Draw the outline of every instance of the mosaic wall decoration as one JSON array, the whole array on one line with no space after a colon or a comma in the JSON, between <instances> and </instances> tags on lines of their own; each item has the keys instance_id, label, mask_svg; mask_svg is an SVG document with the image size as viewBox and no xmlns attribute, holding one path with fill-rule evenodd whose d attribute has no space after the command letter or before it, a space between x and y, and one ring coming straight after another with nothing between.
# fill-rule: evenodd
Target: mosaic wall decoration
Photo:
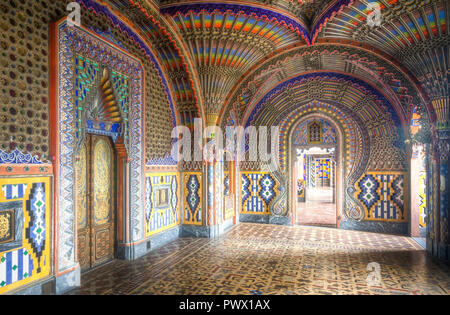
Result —
<instances>
[{"instance_id":1,"label":"mosaic wall decoration","mask_svg":"<svg viewBox=\"0 0 450 315\"><path fill-rule=\"evenodd\" d=\"M310 119L306 119L297 126L292 135L292 140L294 145L322 144L329 145L335 145L337 142L337 136L336 132L332 126L326 120L322 119L316 119L312 120ZM308 134L308 126L311 127L311 124L315 121L322 123L322 129L319 133L318 140L311 144Z\"/></svg>"},{"instance_id":2,"label":"mosaic wall decoration","mask_svg":"<svg viewBox=\"0 0 450 315\"><path fill-rule=\"evenodd\" d=\"M347 174L353 184L362 174L360 173L367 164L371 164L371 170L376 171L402 170L406 169L406 161L404 151L404 134L400 117L393 104L377 90L357 78L342 74L327 72L323 72L296 76L279 84L260 99L249 115L246 125L280 125L280 163L283 170L287 167L287 149L289 142L290 126L308 112L322 112L342 126L342 131L345 136L345 151ZM342 97L337 104L332 100L327 104L317 101L309 101L318 98L326 99L330 97L325 94L330 93L329 85L335 85L338 81L346 84L346 102ZM297 101L287 103L287 93L293 96ZM315 90L324 89L317 95L309 95ZM347 84L352 86L351 91L347 88ZM303 99L305 103L299 104Z\"/></svg>"},{"instance_id":3,"label":"mosaic wall decoration","mask_svg":"<svg viewBox=\"0 0 450 315\"><path fill-rule=\"evenodd\" d=\"M50 22L58 21L67 15L66 7L69 0L52 1L48 0L33 1L29 0L13 0L0 3L0 9L3 19L0 23L0 45L2 49L0 56L0 82L2 86L0 95L0 150L11 152L17 149L26 154L30 153L44 161L49 159L50 147L50 94L49 87L50 69L49 64L50 32ZM115 19L116 27L111 25L111 17L95 11L102 7L94 1L83 1L91 10L82 9L82 23L101 36L121 47L141 60L145 74L145 88L147 101L145 107L145 131L148 135L145 139L147 150L146 160L156 157L164 156L171 148L171 131L173 127L175 114L167 93L168 88L163 81L161 69L147 47L143 50L124 30L124 23ZM72 212L66 204L59 207L63 212L61 216L62 241L60 261L55 263L63 270L71 265L74 260L73 250L74 242L70 226L74 216ZM134 238L144 237L144 222L137 219L140 206L136 202L142 203L143 198L134 193L132 197L137 206L132 208L134 212L132 216ZM72 190L66 186L70 184L70 171L62 175L67 184L62 187L64 203L71 203L74 197L65 192ZM84 48L95 54L97 49L91 49L93 42L85 37L86 41L70 41L71 47ZM130 89L130 103L134 103L138 93ZM109 63L97 57L90 59L99 64ZM100 57L110 58L108 51L104 50ZM72 164L70 154L63 157L67 159L67 165ZM62 59L67 58L69 50L59 55ZM132 159L135 168L139 160ZM123 60L117 60L116 65L120 65ZM142 178L135 173L132 178ZM99 129L92 120L93 128ZM131 117L130 124L137 120ZM138 133L144 133L137 130L133 137ZM130 76L129 72L120 71ZM128 86L138 87L133 83ZM68 87L62 90L71 91ZM65 143L72 142L68 138ZM90 54L80 54L86 57ZM138 117L144 117L142 112ZM140 194L144 196L141 188Z\"/></svg>"},{"instance_id":4,"label":"mosaic wall decoration","mask_svg":"<svg viewBox=\"0 0 450 315\"><path fill-rule=\"evenodd\" d=\"M48 81L49 77L48 39L49 29L49 10L37 3L35 9L34 3L19 1L2 1L0 8L2 19L0 26L1 33L0 38L1 51L0 56L0 105L0 150L13 152L15 149L35 155L44 160L49 159L49 85Z\"/></svg>"},{"instance_id":5,"label":"mosaic wall decoration","mask_svg":"<svg viewBox=\"0 0 450 315\"><path fill-rule=\"evenodd\" d=\"M26 164L30 165L31 164L38 165L43 164L43 162L39 160L39 156L34 156L30 153L26 154L23 153L17 149L13 151L9 153L8 153L2 150L0 150L0 164L14 164L18 165L22 164Z\"/></svg>"},{"instance_id":6,"label":"mosaic wall decoration","mask_svg":"<svg viewBox=\"0 0 450 315\"><path fill-rule=\"evenodd\" d=\"M51 220L50 178L39 177L33 178L0 178L0 294L6 292L50 275L51 265L50 252L51 240L50 236Z\"/></svg>"},{"instance_id":7,"label":"mosaic wall decoration","mask_svg":"<svg viewBox=\"0 0 450 315\"><path fill-rule=\"evenodd\" d=\"M145 207L146 229L146 235L147 237L171 228L180 224L179 205L179 192L178 194L179 182L178 176L175 171L174 173L148 173L146 176L146 190Z\"/></svg>"},{"instance_id":8,"label":"mosaic wall decoration","mask_svg":"<svg viewBox=\"0 0 450 315\"><path fill-rule=\"evenodd\" d=\"M224 174L224 203L225 221L230 219L234 217L235 212L234 211L234 196L235 195L231 194L230 187L230 178L229 171L225 171Z\"/></svg>"},{"instance_id":9,"label":"mosaic wall decoration","mask_svg":"<svg viewBox=\"0 0 450 315\"><path fill-rule=\"evenodd\" d=\"M308 171L309 177L308 175L309 180L308 185L309 183L309 187L316 187L316 178L317 180L316 171L316 161L311 155L310 157L309 155L307 165L308 163Z\"/></svg>"},{"instance_id":10,"label":"mosaic wall decoration","mask_svg":"<svg viewBox=\"0 0 450 315\"><path fill-rule=\"evenodd\" d=\"M137 57L138 57L143 65L145 73L145 132L146 162L164 157L171 149L171 132L176 123L176 115L173 102L174 97L170 93L169 85L163 74L162 67L155 55L141 38L135 35L133 31L123 22L115 17L106 6L99 5L97 1L87 0L77 0L89 8L89 12L83 12L83 17L82 21L98 34ZM159 55L163 64L168 68L175 67L183 67L179 57L173 61L170 48L167 54L163 53ZM175 94L184 93L188 93L189 86L181 84L171 84L175 90ZM149 32L153 34L160 32L144 19L142 30L145 33ZM117 8L125 6L129 3L120 1L114 4ZM116 27L111 27L110 20L113 20ZM124 7L123 12L128 11ZM96 14L90 12L92 9Z\"/></svg>"},{"instance_id":11,"label":"mosaic wall decoration","mask_svg":"<svg viewBox=\"0 0 450 315\"><path fill-rule=\"evenodd\" d=\"M315 171L316 177L316 182L321 186L329 186L331 179L331 171L332 173L331 166L331 159L327 158L322 158L320 159L316 159L316 164L315 162L316 168L316 173Z\"/></svg>"},{"instance_id":12,"label":"mosaic wall decoration","mask_svg":"<svg viewBox=\"0 0 450 315\"><path fill-rule=\"evenodd\" d=\"M426 172L422 172L419 178L419 226L422 228L426 228L427 222L426 224L427 208L426 189L427 177Z\"/></svg>"},{"instance_id":13,"label":"mosaic wall decoration","mask_svg":"<svg viewBox=\"0 0 450 315\"><path fill-rule=\"evenodd\" d=\"M0 82L2 87L0 94L0 149L6 151L14 151L15 149L36 155L43 160L49 159L50 142L49 83L49 23L58 20L67 15L66 7L69 0L53 1L49 0L31 1L11 0L0 4L0 10L3 20L0 24L1 31L0 44L2 51L0 55ZM102 36L141 59L145 69L146 84L146 97L149 101L146 105L146 147L151 149L146 155L147 160L156 157L161 157L171 150L171 133L175 120L167 93L168 89L164 84L158 69L153 62L130 37L119 29L112 27L109 19L101 14L95 14L89 10L82 10L82 23L88 26Z\"/></svg>"},{"instance_id":14,"label":"mosaic wall decoration","mask_svg":"<svg viewBox=\"0 0 450 315\"><path fill-rule=\"evenodd\" d=\"M207 204L206 221L208 225L214 225L216 222L215 195L214 192L215 187L214 186L214 180L216 173L215 175L214 165L210 162L207 167Z\"/></svg>"},{"instance_id":15,"label":"mosaic wall decoration","mask_svg":"<svg viewBox=\"0 0 450 315\"><path fill-rule=\"evenodd\" d=\"M224 174L224 182L223 180L224 184L223 183L224 190L223 190L224 192L224 196L225 196L229 195L230 191L229 173L228 171L227 171L225 171Z\"/></svg>"},{"instance_id":16,"label":"mosaic wall decoration","mask_svg":"<svg viewBox=\"0 0 450 315\"><path fill-rule=\"evenodd\" d=\"M407 217L405 201L404 181L406 177L406 173L402 172L385 173L383 172L373 172L371 173L366 173L356 184L356 190L355 197L363 204L366 213L365 220L388 221L403 222L407 222Z\"/></svg>"},{"instance_id":17,"label":"mosaic wall decoration","mask_svg":"<svg viewBox=\"0 0 450 315\"><path fill-rule=\"evenodd\" d=\"M86 58L81 55L77 55L75 58L75 75L74 79L75 91L75 125L76 139L82 137L81 132L85 130L84 122L82 116L94 102L94 98L97 94L97 90L101 82L99 82L101 69L98 63L88 58Z\"/></svg>"},{"instance_id":18,"label":"mosaic wall decoration","mask_svg":"<svg viewBox=\"0 0 450 315\"><path fill-rule=\"evenodd\" d=\"M280 128L280 147L279 151L280 157L280 165L283 170L286 170L287 166L288 131L293 124L302 116L314 111L318 111L328 113L335 117L337 121L343 125L345 137L345 146L346 170L347 174L353 173L358 166L358 158L363 153L369 155L368 146L357 144L361 139L361 135L356 123L349 114L345 112L333 105L320 102L312 101L300 106L291 112L286 118L279 122ZM307 145L307 123L301 123L296 129L293 135L295 143L301 145ZM324 127L328 129L323 131L325 141L326 138L326 144L336 144L337 138L335 130L324 119Z\"/></svg>"},{"instance_id":19,"label":"mosaic wall decoration","mask_svg":"<svg viewBox=\"0 0 450 315\"><path fill-rule=\"evenodd\" d=\"M223 223L224 219L225 219L224 206L224 178L223 165L223 161L219 162L216 162L215 167L215 208L217 216L217 223L219 224Z\"/></svg>"},{"instance_id":20,"label":"mosaic wall decoration","mask_svg":"<svg viewBox=\"0 0 450 315\"><path fill-rule=\"evenodd\" d=\"M241 213L246 214L270 214L270 207L273 201L276 197L278 193L277 188L278 184L275 178L272 174L263 172L241 172L241 196L242 200L241 205Z\"/></svg>"},{"instance_id":21,"label":"mosaic wall decoration","mask_svg":"<svg viewBox=\"0 0 450 315\"><path fill-rule=\"evenodd\" d=\"M303 179L298 179L297 182L297 198L300 199L304 199L305 197L305 180Z\"/></svg>"},{"instance_id":22,"label":"mosaic wall decoration","mask_svg":"<svg viewBox=\"0 0 450 315\"><path fill-rule=\"evenodd\" d=\"M202 217L203 213L202 208L203 210L202 189L202 172L191 172L189 173L183 173L183 187L184 191L183 198L183 224L190 225L202 225L203 223Z\"/></svg>"}]
</instances>

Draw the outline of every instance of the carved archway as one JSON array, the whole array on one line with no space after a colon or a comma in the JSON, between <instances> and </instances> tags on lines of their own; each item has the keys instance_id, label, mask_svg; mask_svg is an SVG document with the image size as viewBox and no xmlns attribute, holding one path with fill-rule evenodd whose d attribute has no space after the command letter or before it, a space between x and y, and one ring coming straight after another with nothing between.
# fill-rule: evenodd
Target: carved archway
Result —
<instances>
[{"instance_id":1,"label":"carved archway","mask_svg":"<svg viewBox=\"0 0 450 315\"><path fill-rule=\"evenodd\" d=\"M128 155L127 149L125 142L128 127L127 126L128 116L117 102L119 98L116 93L121 93L121 91L115 91L109 69L105 66L102 71L102 75L91 101L86 101L86 108L79 111L78 139L75 151L77 160L82 143L85 141L86 133L90 133L105 136L111 137L118 152L120 157L126 160Z\"/></svg>"},{"instance_id":2,"label":"carved archway","mask_svg":"<svg viewBox=\"0 0 450 315\"><path fill-rule=\"evenodd\" d=\"M319 112L313 112L311 113L306 113L297 119L290 127L288 133L289 144L288 145L288 168L287 172L289 189L288 196L288 204L292 214L293 223L295 223L297 206L296 201L296 192L297 184L296 186L297 174L295 164L297 160L297 156L296 149L299 147L308 148L319 145L318 141L311 143L307 138L304 146L299 146L293 143L294 133L298 127L304 122L308 122L308 131L313 124L317 124L317 121L321 119L327 122L336 132L336 140L334 144L325 146L335 149L336 177L335 193L336 199L336 218L337 224L346 216L345 211L346 199L346 176L345 172L346 166L345 152L347 147L346 143L348 136L344 127L333 117L325 113ZM308 137L310 135L304 135Z\"/></svg>"}]
</instances>

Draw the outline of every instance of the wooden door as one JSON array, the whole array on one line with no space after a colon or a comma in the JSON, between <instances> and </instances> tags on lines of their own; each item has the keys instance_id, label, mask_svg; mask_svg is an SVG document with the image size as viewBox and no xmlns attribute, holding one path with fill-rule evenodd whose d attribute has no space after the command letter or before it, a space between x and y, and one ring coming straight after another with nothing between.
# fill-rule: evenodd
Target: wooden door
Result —
<instances>
[{"instance_id":1,"label":"wooden door","mask_svg":"<svg viewBox=\"0 0 450 315\"><path fill-rule=\"evenodd\" d=\"M77 185L78 256L82 271L89 269L113 259L114 258L115 226L115 160L114 151L110 140L106 137L91 135L87 135L86 141L81 150L79 159L76 163Z\"/></svg>"}]
</instances>

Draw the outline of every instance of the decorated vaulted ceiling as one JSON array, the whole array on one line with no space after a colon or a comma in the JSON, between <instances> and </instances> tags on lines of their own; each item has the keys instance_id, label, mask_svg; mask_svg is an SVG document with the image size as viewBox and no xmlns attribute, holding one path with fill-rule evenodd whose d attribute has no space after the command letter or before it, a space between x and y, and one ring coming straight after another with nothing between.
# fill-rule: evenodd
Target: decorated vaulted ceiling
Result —
<instances>
[{"instance_id":1,"label":"decorated vaulted ceiling","mask_svg":"<svg viewBox=\"0 0 450 315\"><path fill-rule=\"evenodd\" d=\"M380 25L370 26L368 20L375 12L365 0L336 0L330 1L308 0L189 0L110 0L98 2L107 4L136 28L157 52L165 71L181 122L186 123L199 116L211 118L213 124L219 119L221 123L245 123L257 101L280 81L303 73L314 72L340 72L360 79L383 93L403 124L411 118L412 108L419 105L426 109L432 120L446 121L448 117L449 32L449 2L444 0L389 0L369 1L379 5L381 12ZM337 93L345 93L345 84Z\"/></svg>"},{"instance_id":2,"label":"decorated vaulted ceiling","mask_svg":"<svg viewBox=\"0 0 450 315\"><path fill-rule=\"evenodd\" d=\"M386 60L386 56L376 55L372 52L345 45L327 43L325 44L318 44L313 47L305 47L298 49L293 49L280 54L259 65L257 69L248 76L242 79L238 89L234 90L233 96L228 99L232 109L241 122L245 123L247 119L257 102L267 94L273 86L286 79L305 73L324 73L328 72L345 73L364 81L383 92L397 112L402 122L407 122L411 105L422 103L419 91L414 86L414 81L406 69ZM343 85L336 92L335 96L338 101L341 95L346 92L347 86Z\"/></svg>"},{"instance_id":3,"label":"decorated vaulted ceiling","mask_svg":"<svg viewBox=\"0 0 450 315\"><path fill-rule=\"evenodd\" d=\"M448 83L449 65L449 52L450 38L448 32L450 5L449 1L432 1L428 0L418 1L411 0L407 1L377 1L380 5L382 21L380 26L371 28L365 21L367 20L367 1L356 1L350 6L345 8L323 27L319 37L326 38L334 38L351 39L367 43L381 49L389 54L394 59L406 66L416 77L424 87L428 95L433 102L447 102L443 106L448 107L449 87Z\"/></svg>"},{"instance_id":4,"label":"decorated vaulted ceiling","mask_svg":"<svg viewBox=\"0 0 450 315\"><path fill-rule=\"evenodd\" d=\"M392 107L387 97L370 85L354 77L340 73L323 72L305 74L281 81L259 101L249 116L246 125L267 126L280 126L281 135L288 134L291 126L296 122L298 118L308 114L322 113L339 122L346 131L346 167L348 174L352 174L363 169L360 165L355 165L356 161L362 161L367 162L367 168L372 171L382 171L406 169L406 159L404 155L404 147L405 133L398 114ZM283 136L280 146L281 167L284 171L287 167L286 160L288 152L286 140ZM366 150L370 145L371 151Z\"/></svg>"},{"instance_id":5,"label":"decorated vaulted ceiling","mask_svg":"<svg viewBox=\"0 0 450 315\"><path fill-rule=\"evenodd\" d=\"M205 102L206 111L210 114L218 114L230 90L239 78L251 67L266 56L271 54L275 51L291 45L309 42L307 30L300 19L287 12L280 13L260 7L253 7L246 5L212 3L208 4L191 2L172 5L162 6L161 11L182 36L185 41L192 59L196 66L199 80Z\"/></svg>"}]
</instances>

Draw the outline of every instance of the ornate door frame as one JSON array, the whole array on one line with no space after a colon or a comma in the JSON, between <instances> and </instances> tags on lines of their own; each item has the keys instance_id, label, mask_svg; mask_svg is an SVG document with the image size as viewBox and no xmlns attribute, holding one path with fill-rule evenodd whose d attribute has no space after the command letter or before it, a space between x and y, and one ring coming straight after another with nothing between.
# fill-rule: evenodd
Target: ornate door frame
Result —
<instances>
[{"instance_id":1,"label":"ornate door frame","mask_svg":"<svg viewBox=\"0 0 450 315\"><path fill-rule=\"evenodd\" d=\"M74 173L74 167L77 141L76 122L77 102L74 94L76 69L75 64L75 57L81 54L129 77L130 87L128 130L125 136L123 148L116 147L119 157L117 172L124 175L118 177L124 190L120 192L121 200L117 200L120 206L119 213L122 219L118 218L119 230L118 239L123 246L130 246L145 238L145 221L143 204L144 196L144 156L143 135L144 117L143 113L144 95L144 67L140 61L119 47L83 27L69 27L65 18L51 26L51 66L53 70L51 74L51 120L54 127L51 136L52 157L55 168L55 198L54 202L55 214L54 238L55 250L55 265L56 277L78 269L76 249L76 221ZM125 189L132 186L133 190Z\"/></svg>"}]
</instances>

